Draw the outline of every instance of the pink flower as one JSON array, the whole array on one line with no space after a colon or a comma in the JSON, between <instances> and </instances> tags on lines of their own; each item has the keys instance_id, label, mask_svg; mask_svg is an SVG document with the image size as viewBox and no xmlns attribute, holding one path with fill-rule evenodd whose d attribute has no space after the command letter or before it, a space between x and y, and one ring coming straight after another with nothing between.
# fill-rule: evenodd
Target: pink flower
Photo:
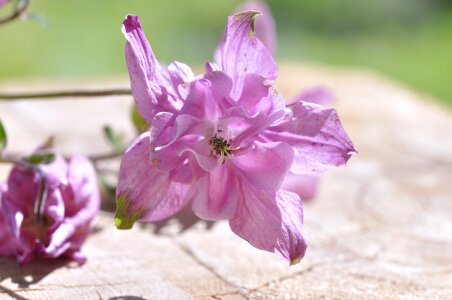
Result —
<instances>
[{"instance_id":1,"label":"pink flower","mask_svg":"<svg viewBox=\"0 0 452 300\"><path fill-rule=\"evenodd\" d=\"M92 165L86 158L79 156L74 156L68 164L61 156L57 156L53 163L39 166L43 177L37 172L18 165L13 168L6 182L1 185L1 213L5 219L0 218L0 255L15 256L19 264L25 264L37 256L53 258L60 257L66 257L80 263L86 260L79 250L90 232L93 219L97 216L100 204L100 197L97 186L95 174ZM42 184L42 178L45 178L45 191L39 221L36 212L36 202Z\"/></svg>"},{"instance_id":2,"label":"pink flower","mask_svg":"<svg viewBox=\"0 0 452 300\"><path fill-rule=\"evenodd\" d=\"M280 189L288 172L307 174L322 172L333 166L343 165L355 151L349 138L343 129L335 110L314 104L300 102L286 107L283 100L272 86L277 76L277 67L270 53L256 37L252 29L255 12L245 12L230 17L220 49L217 53L217 63L207 63L205 75L195 77L188 67L180 63L172 63L167 69L158 64L143 33L138 17L128 15L123 24L123 31L127 39L126 54L134 97L140 112L151 124L150 132L142 134L126 151L121 163L117 193L116 227L129 230L136 220L152 222L168 218L190 202L194 212L205 220L228 220L233 231L257 248L277 253L292 263L298 262L305 253L306 245L303 235L303 214L299 195Z\"/></svg>"},{"instance_id":3,"label":"pink flower","mask_svg":"<svg viewBox=\"0 0 452 300\"><path fill-rule=\"evenodd\" d=\"M0 0L0 7L4 5L10 1L8 0Z\"/></svg>"}]
</instances>

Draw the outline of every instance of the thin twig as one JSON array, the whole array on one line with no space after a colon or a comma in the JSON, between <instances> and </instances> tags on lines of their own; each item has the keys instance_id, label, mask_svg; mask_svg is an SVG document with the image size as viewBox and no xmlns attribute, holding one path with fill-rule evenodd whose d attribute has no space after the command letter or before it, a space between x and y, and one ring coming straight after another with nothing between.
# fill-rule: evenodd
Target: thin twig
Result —
<instances>
[{"instance_id":1,"label":"thin twig","mask_svg":"<svg viewBox=\"0 0 452 300\"><path fill-rule=\"evenodd\" d=\"M111 153L102 154L92 155L88 156L89 159L95 163L99 161L105 160L109 160L120 157L124 154L122 153L117 152L113 152Z\"/></svg>"},{"instance_id":2,"label":"thin twig","mask_svg":"<svg viewBox=\"0 0 452 300\"><path fill-rule=\"evenodd\" d=\"M0 101L5 100L15 100L38 99L43 99L52 100L60 98L72 98L85 97L83 98L92 97L119 96L126 95L131 95L131 90L118 88L118 89L91 90L76 90L64 91L46 92L28 93L24 94L8 93L0 93Z\"/></svg>"},{"instance_id":3,"label":"thin twig","mask_svg":"<svg viewBox=\"0 0 452 300\"><path fill-rule=\"evenodd\" d=\"M31 2L31 0L23 0L23 4L16 7L16 8L11 15L7 16L4 18L0 19L0 25L2 25L13 21L18 18L20 18L23 14L28 8Z\"/></svg>"}]
</instances>

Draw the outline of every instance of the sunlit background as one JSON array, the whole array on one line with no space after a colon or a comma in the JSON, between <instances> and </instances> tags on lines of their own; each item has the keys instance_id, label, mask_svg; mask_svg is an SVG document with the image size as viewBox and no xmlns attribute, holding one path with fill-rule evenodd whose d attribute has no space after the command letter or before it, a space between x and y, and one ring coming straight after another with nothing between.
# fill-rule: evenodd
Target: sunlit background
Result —
<instances>
[{"instance_id":1,"label":"sunlit background","mask_svg":"<svg viewBox=\"0 0 452 300\"><path fill-rule=\"evenodd\" d=\"M75 77L126 74L123 52L124 39L120 31L121 21L128 12L140 15L146 33L159 59L165 62L177 60L199 65L212 58L213 50L223 31L226 18L240 1L234 0L62 0L34 0L31 11L45 18L50 24L48 28L32 21L19 21L0 27L0 80L36 77ZM337 66L364 67L375 70L452 105L452 0L268 0L276 19L279 40L277 57L279 61L297 60ZM2 8L1 16L7 14L10 7Z\"/></svg>"}]
</instances>

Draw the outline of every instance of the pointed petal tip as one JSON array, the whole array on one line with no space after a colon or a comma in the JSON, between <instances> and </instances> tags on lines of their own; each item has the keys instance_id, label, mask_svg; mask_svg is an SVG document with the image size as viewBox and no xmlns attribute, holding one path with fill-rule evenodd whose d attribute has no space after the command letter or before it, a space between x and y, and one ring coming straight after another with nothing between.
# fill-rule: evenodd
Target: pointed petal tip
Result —
<instances>
[{"instance_id":1,"label":"pointed petal tip","mask_svg":"<svg viewBox=\"0 0 452 300\"><path fill-rule=\"evenodd\" d=\"M139 28L141 27L140 20L138 16L137 15L128 14L125 18L122 24L123 24L123 31L128 32L129 32L134 29Z\"/></svg>"}]
</instances>

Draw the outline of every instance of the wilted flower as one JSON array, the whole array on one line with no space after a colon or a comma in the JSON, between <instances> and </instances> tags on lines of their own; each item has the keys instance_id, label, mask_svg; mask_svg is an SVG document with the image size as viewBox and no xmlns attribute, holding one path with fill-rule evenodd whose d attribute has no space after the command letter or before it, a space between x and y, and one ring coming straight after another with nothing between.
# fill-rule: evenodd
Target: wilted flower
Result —
<instances>
[{"instance_id":1,"label":"wilted flower","mask_svg":"<svg viewBox=\"0 0 452 300\"><path fill-rule=\"evenodd\" d=\"M85 257L81 254L80 249L91 229L93 219L97 216L100 204L100 197L92 164L85 157L75 156L67 163L60 155L50 164L37 166L40 171L33 170L17 164L12 170L7 181L1 185L0 238L0 255L15 256L20 265L26 263L36 256L53 258L60 257L65 257L80 263L85 262ZM37 205L40 192L44 192L42 206Z\"/></svg>"},{"instance_id":2,"label":"wilted flower","mask_svg":"<svg viewBox=\"0 0 452 300\"><path fill-rule=\"evenodd\" d=\"M158 63L143 33L138 17L129 15L123 23L123 31L127 39L126 54L133 94L139 111L151 125L150 132L142 134L127 150L121 163L117 193L116 226L121 229L130 229L135 221L156 221L170 217L191 201L193 211L200 217L209 220L229 220L233 231L257 248L278 253L292 263L298 262L304 255L306 246L302 233L303 214L299 195L280 189L285 177L289 171L298 174L320 173L332 166L343 165L355 151L349 138L343 129L335 110L314 104L298 102L287 107L272 85L277 76L277 67L270 53L256 37L252 27L256 12L245 12L229 17L225 34L217 55L217 63L207 63L205 75L195 77L188 66L177 62L166 68Z\"/></svg>"}]
</instances>

